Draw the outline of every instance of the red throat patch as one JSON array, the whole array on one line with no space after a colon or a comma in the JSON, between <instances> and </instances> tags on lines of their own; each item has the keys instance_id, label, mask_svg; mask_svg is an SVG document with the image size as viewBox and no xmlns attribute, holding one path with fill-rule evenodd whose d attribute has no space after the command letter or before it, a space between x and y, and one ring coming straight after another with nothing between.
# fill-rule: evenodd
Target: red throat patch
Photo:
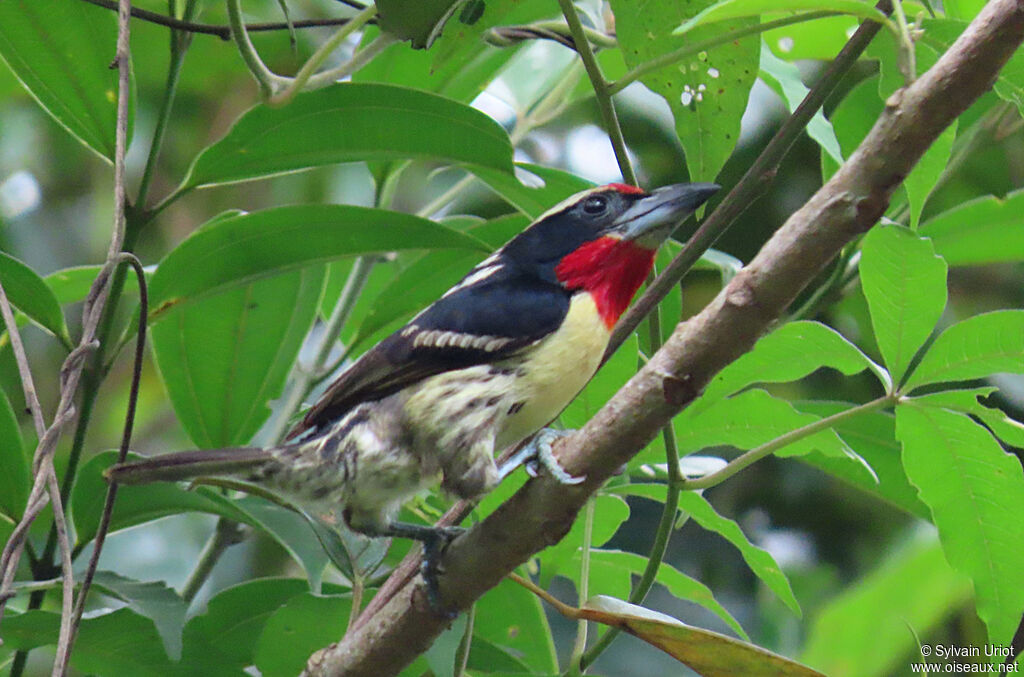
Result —
<instances>
[{"instance_id":1,"label":"red throat patch","mask_svg":"<svg viewBox=\"0 0 1024 677\"><path fill-rule=\"evenodd\" d=\"M632 242L606 236L584 244L563 258L555 269L557 279L569 289L583 289L592 295L600 315L606 326L611 329L628 306L637 290L645 280L653 265L655 251L637 245Z\"/></svg>"}]
</instances>

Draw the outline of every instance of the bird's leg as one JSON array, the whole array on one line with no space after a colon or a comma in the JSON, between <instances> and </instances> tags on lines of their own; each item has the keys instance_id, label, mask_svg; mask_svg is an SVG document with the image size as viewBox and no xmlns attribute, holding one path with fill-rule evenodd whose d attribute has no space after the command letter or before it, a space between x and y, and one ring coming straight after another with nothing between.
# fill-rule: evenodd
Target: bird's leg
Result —
<instances>
[{"instance_id":1,"label":"bird's leg","mask_svg":"<svg viewBox=\"0 0 1024 677\"><path fill-rule=\"evenodd\" d=\"M559 463L552 451L552 443L561 438L573 434L574 430L560 430L546 427L536 434L531 441L525 444L514 454L505 461L499 469L499 478L503 479L520 465L524 465L530 475L536 477L541 466L559 483L567 485L581 484L587 478L571 476Z\"/></svg>"},{"instance_id":2,"label":"bird's leg","mask_svg":"<svg viewBox=\"0 0 1024 677\"><path fill-rule=\"evenodd\" d=\"M432 610L441 617L450 618L457 616L457 611L442 604L438 582L438 575L442 572L440 568L440 559L448 544L458 536L465 532L465 528L454 526L428 526L399 522L393 522L376 533L380 536L404 538L420 541L423 545L423 562L421 570L425 583L428 602Z\"/></svg>"}]
</instances>

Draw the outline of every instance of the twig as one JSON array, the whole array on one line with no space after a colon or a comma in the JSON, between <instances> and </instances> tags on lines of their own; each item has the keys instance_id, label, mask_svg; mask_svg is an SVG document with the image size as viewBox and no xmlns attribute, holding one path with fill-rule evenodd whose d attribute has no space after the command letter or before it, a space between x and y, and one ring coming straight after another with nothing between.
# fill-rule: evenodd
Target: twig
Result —
<instances>
[{"instance_id":1,"label":"twig","mask_svg":"<svg viewBox=\"0 0 1024 677\"><path fill-rule=\"evenodd\" d=\"M2 283L0 283L0 311L7 329L18 370L24 394L26 405L29 409L36 429L37 439L41 439L45 431L45 423L35 387L30 367L12 309Z\"/></svg>"},{"instance_id":2,"label":"twig","mask_svg":"<svg viewBox=\"0 0 1024 677\"><path fill-rule=\"evenodd\" d=\"M136 19L190 33L213 35L224 41L229 41L231 37L231 27L227 25L217 25L201 23L185 20L138 8L132 7L131 16ZM291 22L290 27L297 29L342 26L352 20L347 18L310 19ZM271 22L269 23L254 23L245 25L246 30L250 32L264 32L288 30L289 24L285 22ZM111 10L117 10L119 3L115 0L83 0L91 4Z\"/></svg>"},{"instance_id":3,"label":"twig","mask_svg":"<svg viewBox=\"0 0 1024 677\"><path fill-rule=\"evenodd\" d=\"M716 373L750 349L807 284L855 237L871 228L884 213L892 193L942 131L982 94L1024 38L1024 6L1017 0L990 0L951 48L913 84L891 96L877 123L839 171L771 237L761 250L703 311L678 327L662 349L579 432L556 443L555 454L568 473L587 478L581 485L565 486L545 476L530 481L480 523L452 542L442 557L441 597L457 608L466 608L537 551L562 538L589 497L704 388ZM336 643L312 655L304 674L360 676L396 673L426 648L448 623L428 606L420 586L406 586L368 621Z\"/></svg>"},{"instance_id":4,"label":"twig","mask_svg":"<svg viewBox=\"0 0 1024 677\"><path fill-rule=\"evenodd\" d=\"M130 385L121 443L117 459L118 464L126 460L132 435L138 398L145 351L148 310L148 295L144 269L138 258L131 253L123 252L118 257L119 262L128 263L135 271L140 294L139 311L139 322L133 366L132 379ZM93 550L81 581L79 593L73 611L70 636L67 640L67 650L61 673L65 671L81 620L87 598L98 564L112 517L118 486L116 482L111 482L108 487L100 520L93 542Z\"/></svg>"},{"instance_id":5,"label":"twig","mask_svg":"<svg viewBox=\"0 0 1024 677\"><path fill-rule=\"evenodd\" d=\"M624 180L631 185L637 185L637 179L629 160L626 146L608 85L603 76L572 0L559 0L559 4L567 23L578 53L583 62L595 93L596 99L604 121L606 130L613 148L615 156Z\"/></svg>"},{"instance_id":6,"label":"twig","mask_svg":"<svg viewBox=\"0 0 1024 677\"><path fill-rule=\"evenodd\" d=\"M682 250L618 322L612 335L605 359L609 357L636 328L644 316L667 295L701 257L770 184L780 163L816 112L882 27L874 21L864 21L797 108L778 131L748 170L713 212L690 238ZM884 13L891 12L890 0L880 0L876 7Z\"/></svg>"},{"instance_id":7,"label":"twig","mask_svg":"<svg viewBox=\"0 0 1024 677\"><path fill-rule=\"evenodd\" d=\"M63 511L61 493L52 464L52 457L64 429L74 417L74 400L85 364L85 358L97 345L95 338L109 292L111 275L116 265L125 236L125 166L124 159L127 142L127 126L130 62L129 32L130 0L119 0L118 35L115 62L119 72L119 84L115 138L114 201L115 215L113 232L105 266L91 288L83 309L83 331L79 345L66 359L60 371L60 399L51 425L41 436L34 455L36 478L25 513L5 547L0 562L0 599L8 589L18 565L29 526L46 504L41 494L43 483L49 489L57 537L61 552L64 595L60 635L53 675L62 675L68 659L71 616L73 612L73 580L70 557L71 553ZM20 652L11 673L20 673L24 665L25 652ZM0 600L0 614L5 603Z\"/></svg>"}]
</instances>

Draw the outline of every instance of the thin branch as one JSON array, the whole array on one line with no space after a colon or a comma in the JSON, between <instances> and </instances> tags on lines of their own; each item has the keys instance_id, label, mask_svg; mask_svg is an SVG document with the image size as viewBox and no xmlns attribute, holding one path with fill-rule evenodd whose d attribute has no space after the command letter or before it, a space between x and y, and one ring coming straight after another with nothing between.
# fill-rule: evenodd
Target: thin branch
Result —
<instances>
[{"instance_id":1,"label":"thin branch","mask_svg":"<svg viewBox=\"0 0 1024 677\"><path fill-rule=\"evenodd\" d=\"M23 389L26 404L32 416L36 431L37 439L41 439L45 431L45 423L30 367L13 312L2 283L0 283L0 311L7 329Z\"/></svg>"},{"instance_id":2,"label":"thin branch","mask_svg":"<svg viewBox=\"0 0 1024 677\"><path fill-rule=\"evenodd\" d=\"M118 464L126 460L132 435L139 392L145 351L148 310L148 294L144 270L142 264L137 257L130 253L125 252L118 257L120 262L128 263L135 271L140 295L139 310L139 322L131 381L121 443L117 459ZM118 488L117 482L111 482L108 487L100 520L93 542L93 550L82 580L72 615L71 633L67 641L68 649L62 671L67 669L67 659L73 646L85 607L86 600L96 571L111 521Z\"/></svg>"},{"instance_id":3,"label":"thin branch","mask_svg":"<svg viewBox=\"0 0 1024 677\"><path fill-rule=\"evenodd\" d=\"M682 250L619 321L614 330L605 358L609 357L636 328L644 316L670 292L701 257L770 184L780 163L817 111L860 56L882 26L874 21L865 21L859 27L808 94L771 140L748 170L719 205L690 238ZM885 14L891 11L890 0L880 0L876 7Z\"/></svg>"},{"instance_id":4,"label":"thin branch","mask_svg":"<svg viewBox=\"0 0 1024 677\"><path fill-rule=\"evenodd\" d=\"M559 0L559 4L567 23L578 53L583 62L595 93L596 99L618 164L624 180L631 185L637 185L637 179L629 160L625 142L607 83L601 71L572 0Z\"/></svg>"},{"instance_id":5,"label":"thin branch","mask_svg":"<svg viewBox=\"0 0 1024 677\"><path fill-rule=\"evenodd\" d=\"M466 608L533 554L561 539L591 495L681 410L692 401L716 373L750 349L801 292L853 238L871 228L884 213L892 193L942 131L984 92L1024 38L1024 5L1016 0L990 0L951 48L913 84L891 96L877 123L838 172L772 236L761 250L703 311L678 327L662 349L579 432L556 443L555 454L568 473L587 478L581 485L565 486L544 475L529 482L481 522L453 541L442 557L441 597L457 608ZM337 643L313 654L304 674L357 676L396 673L425 650L449 623L430 609L421 582L404 587L376 614Z\"/></svg>"},{"instance_id":6,"label":"thin branch","mask_svg":"<svg viewBox=\"0 0 1024 677\"><path fill-rule=\"evenodd\" d=\"M227 25L218 25L201 23L185 20L138 8L132 7L131 16L136 19L190 33L213 35L228 42L231 38L231 27ZM343 26L352 19L345 18L311 19L291 22L290 27L297 29ZM247 32L266 32L288 30L290 25L285 22L245 24ZM115 0L83 0L97 6L116 11L119 3Z\"/></svg>"}]
</instances>

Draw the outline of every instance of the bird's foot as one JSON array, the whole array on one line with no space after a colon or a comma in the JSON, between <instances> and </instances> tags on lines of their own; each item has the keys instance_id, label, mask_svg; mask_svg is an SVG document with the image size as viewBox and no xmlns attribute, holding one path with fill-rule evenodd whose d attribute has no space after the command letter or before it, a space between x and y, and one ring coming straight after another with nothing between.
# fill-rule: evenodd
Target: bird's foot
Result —
<instances>
[{"instance_id":1,"label":"bird's foot","mask_svg":"<svg viewBox=\"0 0 1024 677\"><path fill-rule=\"evenodd\" d=\"M572 476L561 466L553 454L552 447L553 443L559 439L574 434L574 430L561 430L550 428L545 428L536 434L532 440L524 445L499 468L499 478L503 479L520 465L524 465L528 473L534 477L538 476L541 467L545 470L560 484L573 485L582 483L586 478Z\"/></svg>"},{"instance_id":2,"label":"bird's foot","mask_svg":"<svg viewBox=\"0 0 1024 677\"><path fill-rule=\"evenodd\" d=\"M393 522L385 529L379 535L412 539L423 543L423 562L421 566L421 573L424 579L428 604L435 613L442 618L453 619L458 615L458 610L444 605L440 595L438 576L443 573L441 561L444 552L451 541L466 531L464 527L450 526L430 526Z\"/></svg>"}]
</instances>

